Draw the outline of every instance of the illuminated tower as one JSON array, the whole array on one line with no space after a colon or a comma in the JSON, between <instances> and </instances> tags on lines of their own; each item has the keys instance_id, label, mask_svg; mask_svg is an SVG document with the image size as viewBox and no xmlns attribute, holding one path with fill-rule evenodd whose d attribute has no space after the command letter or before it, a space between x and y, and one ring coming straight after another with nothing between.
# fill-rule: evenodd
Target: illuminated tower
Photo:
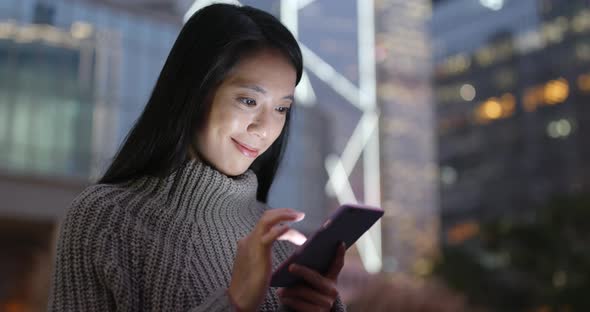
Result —
<instances>
[{"instance_id":1,"label":"illuminated tower","mask_svg":"<svg viewBox=\"0 0 590 312\"><path fill-rule=\"evenodd\" d=\"M436 152L434 137L434 116L431 89L431 54L429 33L427 22L430 17L431 8L430 1L383 0L375 1L376 19L377 92L381 119L380 131L381 149L382 194L383 206L386 212L383 222L383 269L387 272L400 272L426 274L430 271L432 258L436 253L438 241L438 202Z\"/></svg>"}]
</instances>

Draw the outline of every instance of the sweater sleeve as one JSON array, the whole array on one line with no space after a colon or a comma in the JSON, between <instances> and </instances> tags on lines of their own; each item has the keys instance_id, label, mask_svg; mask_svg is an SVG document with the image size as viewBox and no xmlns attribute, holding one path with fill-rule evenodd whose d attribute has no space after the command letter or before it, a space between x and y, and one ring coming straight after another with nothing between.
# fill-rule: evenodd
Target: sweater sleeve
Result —
<instances>
[{"instance_id":1,"label":"sweater sleeve","mask_svg":"<svg viewBox=\"0 0 590 312\"><path fill-rule=\"evenodd\" d=\"M100 197L94 196L92 190L87 190L74 200L61 224L50 290L48 311L116 311L116 302L110 289L102 282L100 269L95 266L97 259L96 251L102 236L106 234L103 227L99 222L103 215L98 210L105 212L111 209L113 205L109 204Z\"/></svg>"},{"instance_id":2,"label":"sweater sleeve","mask_svg":"<svg viewBox=\"0 0 590 312\"><path fill-rule=\"evenodd\" d=\"M147 294L142 284L147 278L142 270L142 255L137 253L144 248L133 248L144 245L144 235L136 230L125 214L125 210L112 201L105 192L91 186L73 201L61 226L60 230L49 298L48 311L136 311L161 310L199 312L203 311L228 312L235 310L224 288L214 291L197 306L192 306L180 296L176 298L167 298L172 300L179 299L171 305L159 301L158 297L163 294Z\"/></svg>"},{"instance_id":3,"label":"sweater sleeve","mask_svg":"<svg viewBox=\"0 0 590 312\"><path fill-rule=\"evenodd\" d=\"M333 312L346 312L346 307L344 303L342 301L340 297L341 296L338 296L335 301L333 306L331 310Z\"/></svg>"},{"instance_id":4,"label":"sweater sleeve","mask_svg":"<svg viewBox=\"0 0 590 312\"><path fill-rule=\"evenodd\" d=\"M190 312L203 312L207 311L218 312L227 312L232 311L232 312L236 311L225 289L219 289L211 294L211 295L198 306L191 309L190 308Z\"/></svg>"}]
</instances>

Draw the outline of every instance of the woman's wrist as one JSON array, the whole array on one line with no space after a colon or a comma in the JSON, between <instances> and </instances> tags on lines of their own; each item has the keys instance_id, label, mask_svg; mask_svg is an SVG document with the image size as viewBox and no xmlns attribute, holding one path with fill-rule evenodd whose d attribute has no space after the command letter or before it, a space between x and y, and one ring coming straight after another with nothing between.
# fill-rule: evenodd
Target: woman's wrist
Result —
<instances>
[{"instance_id":1,"label":"woman's wrist","mask_svg":"<svg viewBox=\"0 0 590 312\"><path fill-rule=\"evenodd\" d=\"M236 312L245 312L245 310L241 308L235 299L230 292L229 288L226 289L226 294L228 297L231 304L234 308Z\"/></svg>"}]
</instances>

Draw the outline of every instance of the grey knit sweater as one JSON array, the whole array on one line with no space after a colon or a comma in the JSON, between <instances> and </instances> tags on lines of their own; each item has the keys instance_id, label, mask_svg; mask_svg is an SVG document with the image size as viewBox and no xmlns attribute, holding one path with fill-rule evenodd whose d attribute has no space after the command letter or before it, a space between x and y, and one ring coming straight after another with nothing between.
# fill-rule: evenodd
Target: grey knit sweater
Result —
<instances>
[{"instance_id":1,"label":"grey knit sweater","mask_svg":"<svg viewBox=\"0 0 590 312\"><path fill-rule=\"evenodd\" d=\"M49 303L49 311L234 311L226 291L230 282L237 240L249 234L264 211L270 208L256 200L257 178L251 170L237 177L228 177L213 168L193 159L165 178L144 177L125 184L111 185L95 185L88 188L74 200L61 227ZM293 247L285 242L276 242L273 247L273 264L276 268L291 252ZM273 311L288 310L281 306L275 289L271 288L259 311ZM344 306L338 298L332 311L345 311Z\"/></svg>"}]
</instances>

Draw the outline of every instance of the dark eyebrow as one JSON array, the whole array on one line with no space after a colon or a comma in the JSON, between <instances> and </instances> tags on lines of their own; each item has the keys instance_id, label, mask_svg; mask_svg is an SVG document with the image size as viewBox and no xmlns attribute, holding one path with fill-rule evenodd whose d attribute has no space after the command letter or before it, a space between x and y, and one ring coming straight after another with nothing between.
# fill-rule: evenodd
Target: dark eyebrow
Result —
<instances>
[{"instance_id":1,"label":"dark eyebrow","mask_svg":"<svg viewBox=\"0 0 590 312\"><path fill-rule=\"evenodd\" d=\"M257 85L247 84L239 84L238 87L249 89L263 94L266 94L267 92L265 89ZM284 96L283 99L292 100L290 101L294 102L294 96L292 95L286 95L288 96Z\"/></svg>"},{"instance_id":2,"label":"dark eyebrow","mask_svg":"<svg viewBox=\"0 0 590 312\"><path fill-rule=\"evenodd\" d=\"M256 85L244 84L237 85L242 88L246 88L260 93L265 94L267 93L265 89L261 87Z\"/></svg>"}]
</instances>

